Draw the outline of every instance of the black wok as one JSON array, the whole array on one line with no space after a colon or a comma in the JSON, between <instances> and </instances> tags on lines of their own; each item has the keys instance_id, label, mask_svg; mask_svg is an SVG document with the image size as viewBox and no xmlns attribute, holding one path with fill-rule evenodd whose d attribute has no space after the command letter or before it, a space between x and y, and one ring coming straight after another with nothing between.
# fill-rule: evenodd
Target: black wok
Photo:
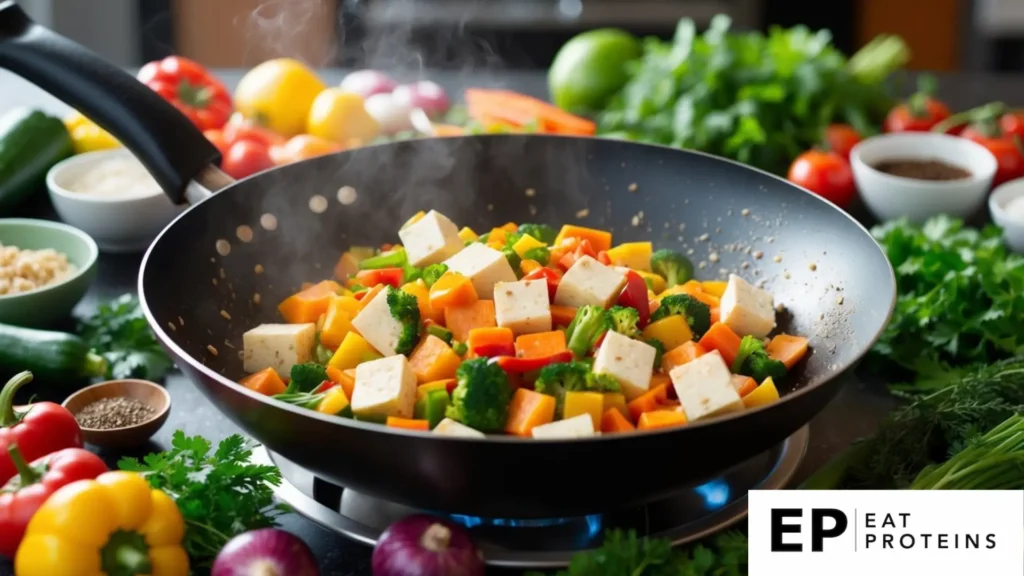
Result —
<instances>
[{"instance_id":1,"label":"black wok","mask_svg":"<svg viewBox=\"0 0 1024 576\"><path fill-rule=\"evenodd\" d=\"M894 301L894 274L881 250L862 227L836 207L774 176L708 155L610 140L543 136L488 136L410 141L359 149L286 166L232 184L212 166L218 153L176 110L126 74L79 47L30 22L15 4L0 4L0 64L57 95L115 134L142 159L173 201L195 204L158 236L145 258L139 280L140 296L153 329L180 366L222 412L267 447L323 477L359 491L420 508L486 516L531 517L574 515L651 501L709 477L780 442L809 421L834 397L846 373L872 345L888 320ZM416 210L436 208L458 223L481 230L510 221L570 222L612 229L617 242L651 239L660 247L690 250L704 280L732 270L764 284L786 308L781 328L811 337L813 353L785 384L781 401L769 407L677 429L573 441L536 441L497 436L482 440L445 438L321 415L259 396L234 383L243 375L238 354L244 330L279 319L274 305L305 282L328 278L341 251L350 246L395 242L397 227ZM356 201L345 205L336 198L343 185L356 189ZM322 214L310 209L315 195L327 200ZM252 229L251 242L239 240L240 226Z\"/></svg>"}]
</instances>

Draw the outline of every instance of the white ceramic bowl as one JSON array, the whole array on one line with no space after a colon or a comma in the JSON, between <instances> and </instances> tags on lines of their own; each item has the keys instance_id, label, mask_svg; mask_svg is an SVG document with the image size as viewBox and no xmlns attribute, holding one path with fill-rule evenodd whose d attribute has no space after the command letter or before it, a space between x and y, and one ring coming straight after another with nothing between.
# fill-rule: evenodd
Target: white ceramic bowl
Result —
<instances>
[{"instance_id":1,"label":"white ceramic bowl","mask_svg":"<svg viewBox=\"0 0 1024 576\"><path fill-rule=\"evenodd\" d=\"M920 222L942 213L962 218L970 216L981 208L997 169L997 162L994 156L983 146L967 139L943 134L923 132L883 134L865 139L852 149L850 157L852 169L857 187L865 203L874 215L882 221L906 216L911 221ZM874 166L886 160L934 160L960 167L971 173L969 178L946 181L931 181L895 176L876 170Z\"/></svg>"},{"instance_id":2,"label":"white ceramic bowl","mask_svg":"<svg viewBox=\"0 0 1024 576\"><path fill-rule=\"evenodd\" d=\"M111 253L135 253L144 251L162 229L184 210L186 206L176 206L161 192L155 191L151 194L120 197L101 196L72 192L68 188L71 182L104 160L119 156L134 158L127 149L115 149L87 153L71 157L57 164L47 174L47 184L51 200L57 213L63 221L88 233L96 242L101 251Z\"/></svg>"},{"instance_id":3,"label":"white ceramic bowl","mask_svg":"<svg viewBox=\"0 0 1024 576\"><path fill-rule=\"evenodd\" d=\"M1024 177L1007 182L997 187L989 197L989 208L993 221L1003 229L1004 242L1015 252L1024 253L1024 218L1013 218L1007 211L1010 202L1017 198L1024 197Z\"/></svg>"}]
</instances>

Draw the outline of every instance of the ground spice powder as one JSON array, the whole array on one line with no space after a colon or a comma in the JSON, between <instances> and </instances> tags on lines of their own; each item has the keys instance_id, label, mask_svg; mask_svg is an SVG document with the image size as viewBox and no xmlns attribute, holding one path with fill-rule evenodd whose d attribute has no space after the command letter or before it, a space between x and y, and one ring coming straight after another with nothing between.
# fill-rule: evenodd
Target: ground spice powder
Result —
<instances>
[{"instance_id":1,"label":"ground spice powder","mask_svg":"<svg viewBox=\"0 0 1024 576\"><path fill-rule=\"evenodd\" d=\"M122 397L100 399L91 403L85 407L75 415L76 419L81 427L91 429L112 429L136 425L146 421L156 415L153 408L135 399Z\"/></svg>"}]
</instances>

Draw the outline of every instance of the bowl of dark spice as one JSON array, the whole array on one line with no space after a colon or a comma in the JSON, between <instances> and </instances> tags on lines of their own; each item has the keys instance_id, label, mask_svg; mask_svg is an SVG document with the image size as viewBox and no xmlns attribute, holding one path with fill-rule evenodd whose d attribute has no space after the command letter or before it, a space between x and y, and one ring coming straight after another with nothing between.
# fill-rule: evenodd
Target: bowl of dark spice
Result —
<instances>
[{"instance_id":1,"label":"bowl of dark spice","mask_svg":"<svg viewBox=\"0 0 1024 576\"><path fill-rule=\"evenodd\" d=\"M63 404L75 417L79 424L85 442L103 448L127 448L145 444L165 422L169 414L171 403L170 396L162 386L145 380L128 379L104 382L81 389L67 398Z\"/></svg>"},{"instance_id":2,"label":"bowl of dark spice","mask_svg":"<svg viewBox=\"0 0 1024 576\"><path fill-rule=\"evenodd\" d=\"M997 161L990 151L979 144L967 139L940 133L920 132L884 134L866 139L853 148L850 155L851 165L857 187L866 205L878 219L885 220L906 217L912 221L920 222L938 214L947 214L966 219L981 211L997 169Z\"/></svg>"}]
</instances>

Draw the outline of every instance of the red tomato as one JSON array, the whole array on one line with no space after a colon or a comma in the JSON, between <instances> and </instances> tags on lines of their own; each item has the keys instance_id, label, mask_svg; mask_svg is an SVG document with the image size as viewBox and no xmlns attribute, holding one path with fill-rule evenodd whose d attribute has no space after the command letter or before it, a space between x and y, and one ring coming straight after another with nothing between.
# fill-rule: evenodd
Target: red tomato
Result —
<instances>
[{"instance_id":1,"label":"red tomato","mask_svg":"<svg viewBox=\"0 0 1024 576\"><path fill-rule=\"evenodd\" d=\"M221 169L233 178L240 179L274 166L266 146L249 140L242 140L232 144L222 160Z\"/></svg>"},{"instance_id":2,"label":"red tomato","mask_svg":"<svg viewBox=\"0 0 1024 576\"><path fill-rule=\"evenodd\" d=\"M798 156L789 169L788 180L799 186L803 187L828 200L842 207L847 206L856 193L852 171L848 162L836 153L816 150L810 150Z\"/></svg>"},{"instance_id":3,"label":"red tomato","mask_svg":"<svg viewBox=\"0 0 1024 576\"><path fill-rule=\"evenodd\" d=\"M1024 138L1024 112L1009 112L1001 116L1000 121L1000 127L1004 135L1008 137L1016 136Z\"/></svg>"},{"instance_id":4,"label":"red tomato","mask_svg":"<svg viewBox=\"0 0 1024 576\"><path fill-rule=\"evenodd\" d=\"M861 137L851 126L844 124L832 124L826 128L825 135L825 141L828 146L828 149L844 158L849 161L850 152L855 145L861 141Z\"/></svg>"},{"instance_id":5,"label":"red tomato","mask_svg":"<svg viewBox=\"0 0 1024 576\"><path fill-rule=\"evenodd\" d=\"M138 80L147 85L176 107L198 127L202 130L222 128L227 121L232 110L232 98L230 93L222 83L199 64L191 60L176 56L171 56L158 61L151 62L142 67L137 76Z\"/></svg>"},{"instance_id":6,"label":"red tomato","mask_svg":"<svg viewBox=\"0 0 1024 576\"><path fill-rule=\"evenodd\" d=\"M223 130L214 129L212 130L207 130L203 132L204 136L220 151L222 157L226 155L229 149L228 142L224 136Z\"/></svg>"},{"instance_id":7,"label":"red tomato","mask_svg":"<svg viewBox=\"0 0 1024 576\"><path fill-rule=\"evenodd\" d=\"M233 117L224 127L223 132L224 137L227 143L232 144L244 140L250 140L268 147L283 144L286 140L277 134L264 128L248 122L237 117Z\"/></svg>"},{"instance_id":8,"label":"red tomato","mask_svg":"<svg viewBox=\"0 0 1024 576\"><path fill-rule=\"evenodd\" d=\"M982 145L994 155L997 161L997 170L993 182L993 186L1024 176L1024 157L1010 135L998 137L990 137L974 126L969 126L963 130L961 136Z\"/></svg>"},{"instance_id":9,"label":"red tomato","mask_svg":"<svg viewBox=\"0 0 1024 576\"><path fill-rule=\"evenodd\" d=\"M943 103L929 96L921 95L915 95L906 103L898 105L891 110L885 119L884 128L886 132L924 132L929 131L937 124L951 115L949 108Z\"/></svg>"}]
</instances>

